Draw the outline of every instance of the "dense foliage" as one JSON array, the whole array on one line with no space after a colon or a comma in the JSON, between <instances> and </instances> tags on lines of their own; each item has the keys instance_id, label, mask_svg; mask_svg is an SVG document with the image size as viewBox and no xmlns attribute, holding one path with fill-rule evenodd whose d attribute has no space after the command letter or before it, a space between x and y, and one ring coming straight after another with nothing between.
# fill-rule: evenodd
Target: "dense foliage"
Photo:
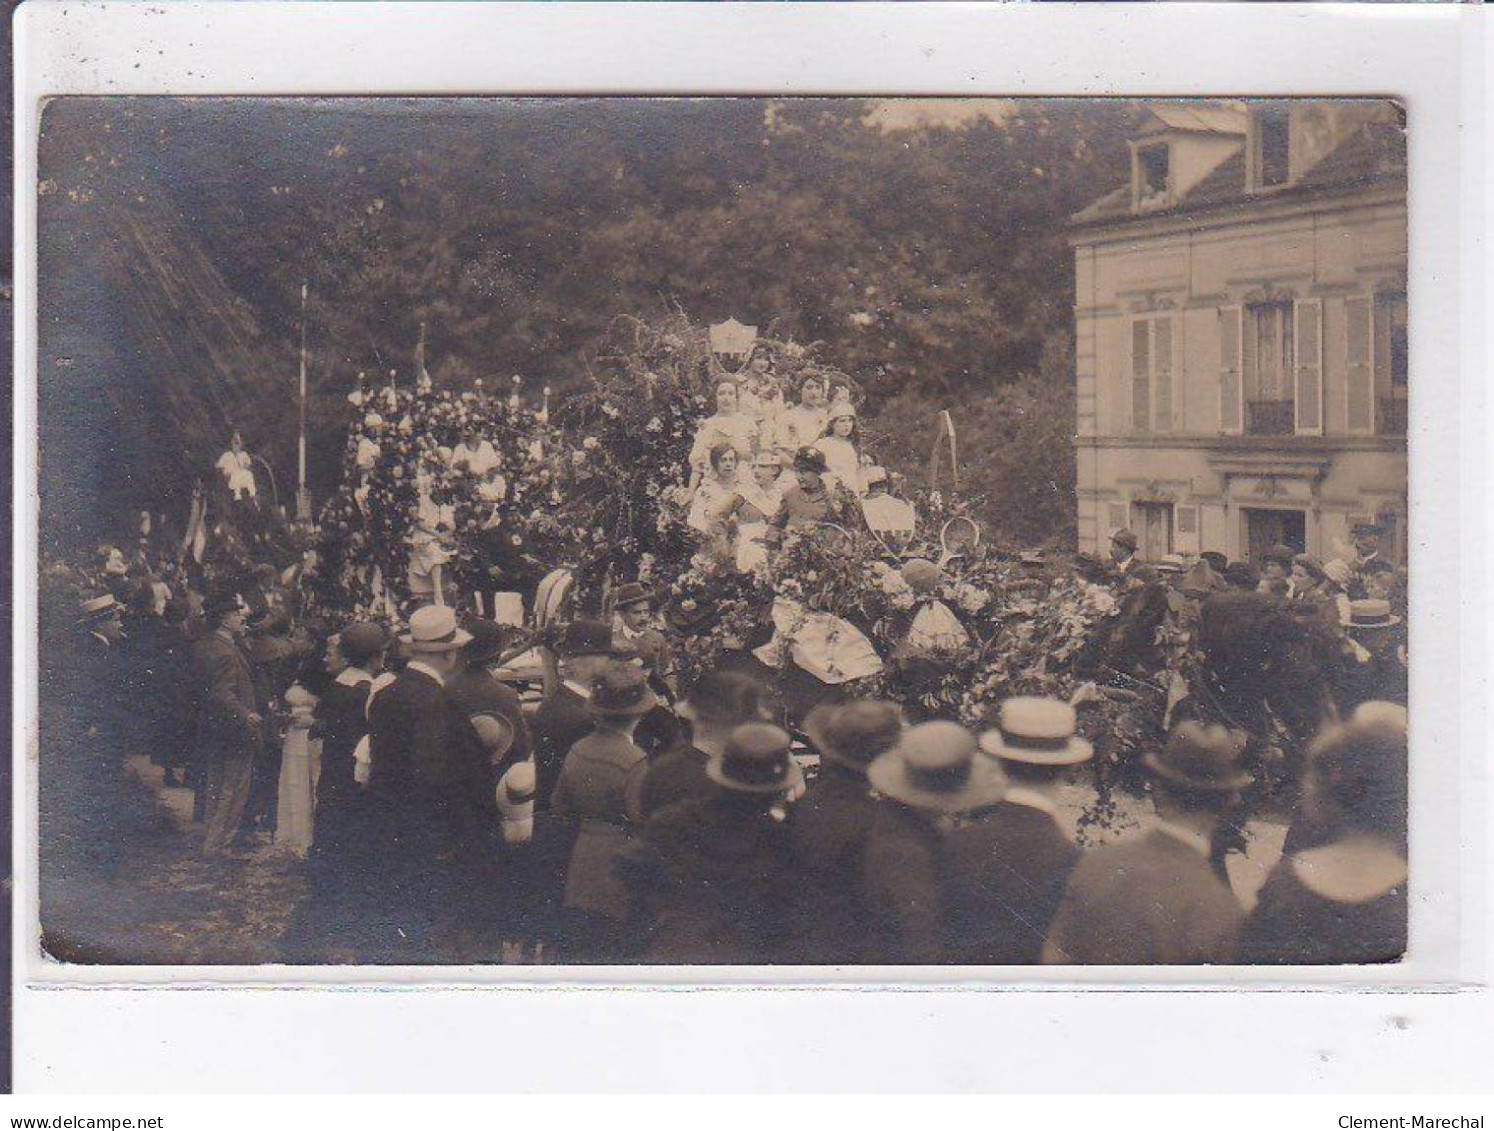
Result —
<instances>
[{"instance_id":1,"label":"dense foliage","mask_svg":"<svg viewBox=\"0 0 1494 1131\"><path fill-rule=\"evenodd\" d=\"M42 393L44 518L69 518L51 537L90 539L138 503L163 501L183 513L193 476L222 450L230 423L273 465L285 497L294 478L295 399L301 283L309 283L311 485L320 500L337 487L355 373L397 370L407 383L419 324L426 321L436 387L468 389L475 378L553 385L558 403L587 385L592 348L620 313L652 319L682 308L700 323L735 316L787 342L818 343L861 383L866 432L895 438L905 472L925 462L940 408L961 415L971 487L988 497L991 522L1028 541L1066 537L1072 520L1071 265L1064 237L1066 217L1113 184L1124 165L1123 137L1135 107L1112 102L995 102L957 124L892 126L876 104L852 100L62 100L44 112L41 161Z\"/></svg>"}]
</instances>

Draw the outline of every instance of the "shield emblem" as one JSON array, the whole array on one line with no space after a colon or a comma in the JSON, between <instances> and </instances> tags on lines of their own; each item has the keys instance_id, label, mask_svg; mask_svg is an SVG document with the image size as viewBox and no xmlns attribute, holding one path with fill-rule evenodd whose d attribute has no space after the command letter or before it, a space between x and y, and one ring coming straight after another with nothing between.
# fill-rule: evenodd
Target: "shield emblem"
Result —
<instances>
[{"instance_id":1,"label":"shield emblem","mask_svg":"<svg viewBox=\"0 0 1494 1131\"><path fill-rule=\"evenodd\" d=\"M709 330L709 339L712 352L719 356L744 360L758 336L758 327L745 325L733 317L724 322L710 325Z\"/></svg>"}]
</instances>

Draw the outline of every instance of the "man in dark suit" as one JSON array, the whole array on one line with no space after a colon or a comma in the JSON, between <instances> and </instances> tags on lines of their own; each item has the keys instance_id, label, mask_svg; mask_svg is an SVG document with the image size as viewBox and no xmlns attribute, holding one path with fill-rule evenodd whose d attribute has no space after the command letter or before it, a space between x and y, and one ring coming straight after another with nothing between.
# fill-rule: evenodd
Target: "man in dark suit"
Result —
<instances>
[{"instance_id":1,"label":"man in dark suit","mask_svg":"<svg viewBox=\"0 0 1494 1131\"><path fill-rule=\"evenodd\" d=\"M1228 963L1233 959L1244 914L1232 891L1217 876L1209 862L1212 837L1221 815L1252 780L1242 768L1243 733L1189 721L1176 725L1164 751L1147 755L1142 762L1153 776L1153 795L1160 823L1152 832L1089 852L1076 865L1043 949L1044 962L1128 965Z\"/></svg>"},{"instance_id":2,"label":"man in dark suit","mask_svg":"<svg viewBox=\"0 0 1494 1131\"><path fill-rule=\"evenodd\" d=\"M999 728L981 734L980 749L999 763L1009 783L1004 796L980 821L951 832L948 845L952 961L968 964L1035 964L1041 960L1043 942L1080 852L1056 822L1055 792L1068 770L1092 758L1091 744L1076 735L1075 709L1059 699L1021 698L1008 699L1001 707Z\"/></svg>"},{"instance_id":3,"label":"man in dark suit","mask_svg":"<svg viewBox=\"0 0 1494 1131\"><path fill-rule=\"evenodd\" d=\"M228 850L238 832L251 794L254 767L261 743L262 716L257 709L256 691L251 666L240 644L245 625L245 608L238 593L224 590L207 595L203 610L210 631L193 644L191 662L199 707L197 737L198 755L206 776L204 817L207 827L202 851L212 856Z\"/></svg>"},{"instance_id":4,"label":"man in dark suit","mask_svg":"<svg viewBox=\"0 0 1494 1131\"><path fill-rule=\"evenodd\" d=\"M613 636L608 626L599 622L580 620L568 625L562 640L558 662L548 675L545 698L533 716L531 730L536 766L538 807L547 808L566 755L572 746L591 731L593 720L588 708L591 683L615 657Z\"/></svg>"},{"instance_id":5,"label":"man in dark suit","mask_svg":"<svg viewBox=\"0 0 1494 1131\"><path fill-rule=\"evenodd\" d=\"M445 685L459 667L458 651L470 639L448 606L430 605L415 610L401 645L411 658L395 682L374 697L370 709L370 798L379 829L376 839L388 877L385 942L398 952L426 958L435 935L459 922L465 903L478 895L462 883L470 865L484 853L489 835L497 826L490 768L462 729L470 725L447 695Z\"/></svg>"}]
</instances>

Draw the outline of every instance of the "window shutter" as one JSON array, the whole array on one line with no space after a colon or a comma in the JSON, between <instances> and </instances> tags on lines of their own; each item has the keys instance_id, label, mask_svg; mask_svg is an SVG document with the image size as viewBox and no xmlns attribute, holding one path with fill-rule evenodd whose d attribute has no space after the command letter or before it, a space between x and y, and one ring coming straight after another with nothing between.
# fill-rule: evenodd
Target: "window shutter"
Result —
<instances>
[{"instance_id":1,"label":"window shutter","mask_svg":"<svg viewBox=\"0 0 1494 1131\"><path fill-rule=\"evenodd\" d=\"M1317 299L1297 301L1294 306L1296 379L1295 398L1295 432L1300 435L1319 435L1323 434L1322 389L1323 352L1322 331L1322 301Z\"/></svg>"},{"instance_id":2,"label":"window shutter","mask_svg":"<svg viewBox=\"0 0 1494 1131\"><path fill-rule=\"evenodd\" d=\"M1175 542L1178 551L1196 552L1198 548L1199 532L1199 507L1192 505L1178 505L1175 510L1176 537Z\"/></svg>"},{"instance_id":3,"label":"window shutter","mask_svg":"<svg viewBox=\"0 0 1494 1131\"><path fill-rule=\"evenodd\" d=\"M1220 370L1220 431L1225 434L1239 434L1242 430L1242 396L1243 308L1238 305L1219 309Z\"/></svg>"},{"instance_id":4,"label":"window shutter","mask_svg":"<svg viewBox=\"0 0 1494 1131\"><path fill-rule=\"evenodd\" d=\"M1151 429L1151 412L1150 381L1151 377L1149 323L1147 319L1135 319L1132 324L1132 426L1135 433L1148 433Z\"/></svg>"},{"instance_id":5,"label":"window shutter","mask_svg":"<svg viewBox=\"0 0 1494 1131\"><path fill-rule=\"evenodd\" d=\"M1369 434L1374 432L1374 389L1371 300L1364 296L1353 296L1345 300L1347 346L1346 399L1347 431L1352 434Z\"/></svg>"},{"instance_id":6,"label":"window shutter","mask_svg":"<svg viewBox=\"0 0 1494 1131\"><path fill-rule=\"evenodd\" d=\"M1172 432L1172 371L1173 349L1172 320L1171 315L1155 318L1152 323L1154 329L1152 347L1153 371L1153 419L1154 429L1159 432Z\"/></svg>"}]
</instances>

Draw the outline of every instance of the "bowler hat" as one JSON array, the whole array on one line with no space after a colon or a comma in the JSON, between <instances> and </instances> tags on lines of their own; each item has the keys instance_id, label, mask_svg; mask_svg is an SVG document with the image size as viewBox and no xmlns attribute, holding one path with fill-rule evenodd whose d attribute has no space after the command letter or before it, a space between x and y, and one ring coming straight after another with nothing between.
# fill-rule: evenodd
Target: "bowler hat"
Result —
<instances>
[{"instance_id":1,"label":"bowler hat","mask_svg":"<svg viewBox=\"0 0 1494 1131\"><path fill-rule=\"evenodd\" d=\"M449 606L427 605L416 610L410 617L409 632L399 638L407 652L428 654L447 653L457 650L470 640L471 636L457 624L455 613Z\"/></svg>"},{"instance_id":2,"label":"bowler hat","mask_svg":"<svg viewBox=\"0 0 1494 1131\"><path fill-rule=\"evenodd\" d=\"M1255 779L1242 768L1241 761L1244 748L1244 737L1240 732L1218 725L1207 726L1193 719L1175 726L1167 744L1160 753L1153 751L1143 755L1142 764L1158 778L1169 784L1197 792L1218 793L1234 792L1250 784Z\"/></svg>"},{"instance_id":3,"label":"bowler hat","mask_svg":"<svg viewBox=\"0 0 1494 1131\"><path fill-rule=\"evenodd\" d=\"M828 467L824 454L816 449L808 447L802 447L796 452L793 459L793 469L797 472L811 472L824 475Z\"/></svg>"},{"instance_id":4,"label":"bowler hat","mask_svg":"<svg viewBox=\"0 0 1494 1131\"><path fill-rule=\"evenodd\" d=\"M473 622L470 627L471 638L461 649L461 659L465 665L472 666L487 663L495 659L511 646L517 634L515 628L486 619L480 619Z\"/></svg>"},{"instance_id":5,"label":"bowler hat","mask_svg":"<svg viewBox=\"0 0 1494 1131\"><path fill-rule=\"evenodd\" d=\"M1258 586L1260 581L1260 573L1253 566L1245 562L1231 562L1224 570L1223 575L1226 583L1235 588L1254 591Z\"/></svg>"},{"instance_id":6,"label":"bowler hat","mask_svg":"<svg viewBox=\"0 0 1494 1131\"><path fill-rule=\"evenodd\" d=\"M628 582L618 587L613 599L613 607L619 610L638 604L652 601L654 597L654 592L639 582Z\"/></svg>"},{"instance_id":7,"label":"bowler hat","mask_svg":"<svg viewBox=\"0 0 1494 1131\"><path fill-rule=\"evenodd\" d=\"M999 728L980 735L980 747L986 754L1008 761L1041 766L1065 766L1079 764L1089 760L1094 753L1088 741L1077 736L1077 716L1074 708L1062 700L1043 697L1013 697L1005 701L1000 707Z\"/></svg>"},{"instance_id":8,"label":"bowler hat","mask_svg":"<svg viewBox=\"0 0 1494 1131\"><path fill-rule=\"evenodd\" d=\"M874 700L858 700L840 705L818 707L805 719L804 729L823 760L849 768L864 771L868 764L897 744L903 732L904 725L901 712L893 703Z\"/></svg>"},{"instance_id":9,"label":"bowler hat","mask_svg":"<svg viewBox=\"0 0 1494 1131\"><path fill-rule=\"evenodd\" d=\"M385 627L375 622L359 621L351 624L342 630L338 638L338 649L351 666L360 667L390 644L390 636Z\"/></svg>"},{"instance_id":10,"label":"bowler hat","mask_svg":"<svg viewBox=\"0 0 1494 1131\"><path fill-rule=\"evenodd\" d=\"M1383 529L1377 522L1363 520L1352 523L1352 536L1358 536L1371 535L1378 536L1383 534Z\"/></svg>"},{"instance_id":11,"label":"bowler hat","mask_svg":"<svg viewBox=\"0 0 1494 1131\"><path fill-rule=\"evenodd\" d=\"M783 794L795 788L803 781L802 772L791 754L791 736L780 727L765 723L748 723L733 729L721 754L711 758L706 767L707 778L729 791L752 794Z\"/></svg>"},{"instance_id":12,"label":"bowler hat","mask_svg":"<svg viewBox=\"0 0 1494 1131\"><path fill-rule=\"evenodd\" d=\"M951 721L938 720L920 724L906 731L898 745L872 762L867 772L869 782L880 794L917 809L944 814L960 814L986 808L998 801L1004 792L1005 778L995 760L976 758L977 739L964 727Z\"/></svg>"},{"instance_id":13,"label":"bowler hat","mask_svg":"<svg viewBox=\"0 0 1494 1131\"><path fill-rule=\"evenodd\" d=\"M617 652L614 647L613 634L606 624L590 620L576 620L566 627L561 647L561 655L568 659L591 655L613 655Z\"/></svg>"},{"instance_id":14,"label":"bowler hat","mask_svg":"<svg viewBox=\"0 0 1494 1131\"><path fill-rule=\"evenodd\" d=\"M1131 552L1136 552L1139 542L1135 533L1128 529L1123 529L1116 530L1111 536L1111 542L1119 545Z\"/></svg>"},{"instance_id":15,"label":"bowler hat","mask_svg":"<svg viewBox=\"0 0 1494 1131\"><path fill-rule=\"evenodd\" d=\"M1188 568L1187 563L1182 556L1175 554L1167 554L1155 563L1155 570L1160 573L1179 575L1183 574Z\"/></svg>"},{"instance_id":16,"label":"bowler hat","mask_svg":"<svg viewBox=\"0 0 1494 1131\"><path fill-rule=\"evenodd\" d=\"M606 717L631 717L645 714L657 705L657 700L649 686L646 673L634 665L616 663L608 665L592 680L588 708L594 714Z\"/></svg>"}]
</instances>

